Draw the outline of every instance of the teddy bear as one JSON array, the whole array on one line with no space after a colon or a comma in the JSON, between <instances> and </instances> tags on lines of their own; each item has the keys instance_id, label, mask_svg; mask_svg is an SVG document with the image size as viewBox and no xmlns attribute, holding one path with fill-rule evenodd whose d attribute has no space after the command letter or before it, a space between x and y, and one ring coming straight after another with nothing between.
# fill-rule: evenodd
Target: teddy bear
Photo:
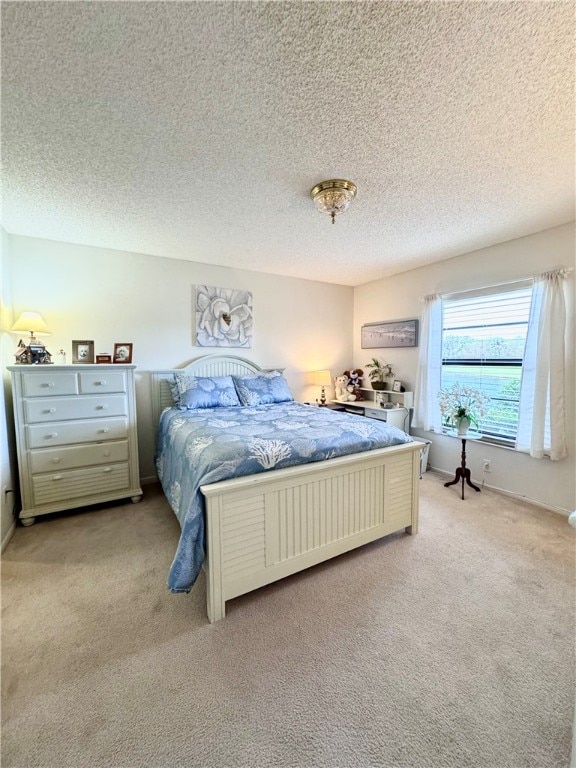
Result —
<instances>
[{"instance_id":1,"label":"teddy bear","mask_svg":"<svg viewBox=\"0 0 576 768\"><path fill-rule=\"evenodd\" d=\"M343 402L352 401L356 400L356 396L348 390L348 376L344 375L334 377L335 387L335 394L336 400Z\"/></svg>"},{"instance_id":2,"label":"teddy bear","mask_svg":"<svg viewBox=\"0 0 576 768\"><path fill-rule=\"evenodd\" d=\"M358 401L364 399L361 392L361 388L363 373L363 369L355 369L348 371L344 371L344 375L348 376L348 391L353 393Z\"/></svg>"}]
</instances>

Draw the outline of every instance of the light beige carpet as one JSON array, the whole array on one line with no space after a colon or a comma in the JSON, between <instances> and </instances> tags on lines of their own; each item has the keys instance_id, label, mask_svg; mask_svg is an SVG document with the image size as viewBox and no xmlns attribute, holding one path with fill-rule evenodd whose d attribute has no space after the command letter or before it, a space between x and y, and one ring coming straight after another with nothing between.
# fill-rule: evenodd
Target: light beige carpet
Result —
<instances>
[{"instance_id":1,"label":"light beige carpet","mask_svg":"<svg viewBox=\"0 0 576 768\"><path fill-rule=\"evenodd\" d=\"M422 482L421 532L415 537L398 534L229 603L226 619L211 627L205 617L203 576L191 595L169 595L164 585L178 536L178 526L158 487L147 488L141 505L124 504L41 520L32 528L18 528L3 558L3 766L54 768L140 767L265 768L273 766L311 768L418 767L555 768L568 765L574 700L574 535L565 518L487 491L460 499L456 488L443 488L444 478L427 472Z\"/></svg>"}]
</instances>

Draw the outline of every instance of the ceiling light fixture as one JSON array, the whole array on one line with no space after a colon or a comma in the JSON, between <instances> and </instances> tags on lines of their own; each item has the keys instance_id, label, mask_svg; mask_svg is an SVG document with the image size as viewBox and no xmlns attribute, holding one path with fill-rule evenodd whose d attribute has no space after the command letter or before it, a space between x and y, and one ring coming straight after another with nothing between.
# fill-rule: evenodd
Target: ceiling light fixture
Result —
<instances>
[{"instance_id":1,"label":"ceiling light fixture","mask_svg":"<svg viewBox=\"0 0 576 768\"><path fill-rule=\"evenodd\" d=\"M335 216L345 212L356 195L357 187L353 182L341 179L332 179L316 184L312 189L310 194L316 206L317 210L323 213L327 213L331 216L333 225L335 222Z\"/></svg>"}]
</instances>

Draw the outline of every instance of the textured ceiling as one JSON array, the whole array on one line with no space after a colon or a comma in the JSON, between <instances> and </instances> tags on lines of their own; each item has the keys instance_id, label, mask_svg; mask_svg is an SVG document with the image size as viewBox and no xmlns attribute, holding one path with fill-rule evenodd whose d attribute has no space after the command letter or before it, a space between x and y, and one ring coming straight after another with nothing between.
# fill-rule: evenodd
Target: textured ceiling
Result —
<instances>
[{"instance_id":1,"label":"textured ceiling","mask_svg":"<svg viewBox=\"0 0 576 768\"><path fill-rule=\"evenodd\" d=\"M2 2L2 126L4 177L4 226L7 232L338 283L354 285L572 221L574 214L574 3L561 2L390 2ZM316 211L308 195L313 184L331 177L349 178L359 186L357 198L335 224Z\"/></svg>"}]
</instances>

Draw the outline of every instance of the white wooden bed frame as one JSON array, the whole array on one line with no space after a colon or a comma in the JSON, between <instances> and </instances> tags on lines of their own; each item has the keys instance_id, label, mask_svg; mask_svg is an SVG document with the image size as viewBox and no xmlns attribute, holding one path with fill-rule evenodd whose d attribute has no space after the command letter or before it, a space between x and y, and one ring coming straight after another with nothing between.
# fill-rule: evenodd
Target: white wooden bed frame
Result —
<instances>
[{"instance_id":1,"label":"white wooden bed frame","mask_svg":"<svg viewBox=\"0 0 576 768\"><path fill-rule=\"evenodd\" d=\"M224 618L226 601L404 528L410 535L417 532L420 465L420 443L410 443L219 482L201 487L206 503L206 538L207 614L211 623ZM244 375L265 370L248 360L229 355L208 355L194 361L184 368L152 372L152 405L155 425L164 408L173 405L169 384L175 373L185 372L196 376Z\"/></svg>"}]
</instances>

